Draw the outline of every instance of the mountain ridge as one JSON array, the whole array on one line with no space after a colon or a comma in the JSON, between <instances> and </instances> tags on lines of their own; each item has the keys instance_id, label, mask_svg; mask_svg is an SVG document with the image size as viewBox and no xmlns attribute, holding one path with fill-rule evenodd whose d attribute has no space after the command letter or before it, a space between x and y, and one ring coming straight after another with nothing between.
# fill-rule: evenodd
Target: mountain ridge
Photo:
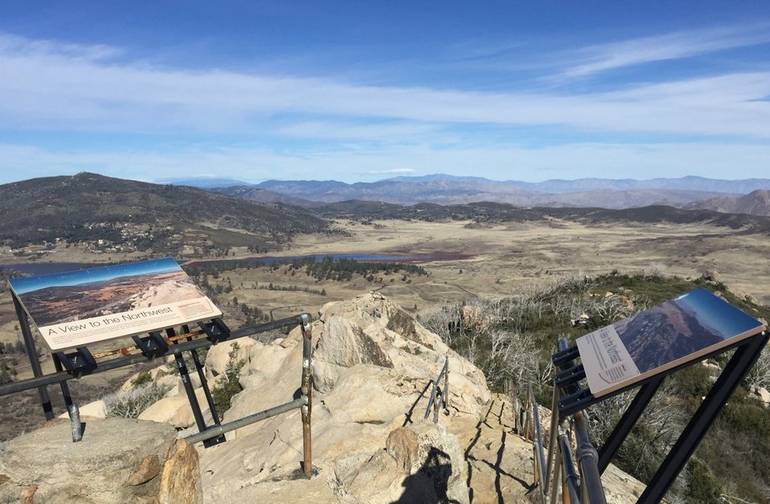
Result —
<instances>
[{"instance_id":1,"label":"mountain ridge","mask_svg":"<svg viewBox=\"0 0 770 504\"><path fill-rule=\"evenodd\" d=\"M658 178L649 180L586 178L572 180L554 179L541 182L527 182L511 180L500 181L471 176L461 177L443 174L419 176L400 176L372 182L359 182L349 183L332 180L268 180L257 184L219 188L219 192L236 196L247 193L247 188L261 189L282 195L320 203L331 203L352 200L380 201L398 204L414 204L428 202L443 204L461 204L488 201L524 206L580 207L596 205L599 200L603 207L616 209L654 205L667 205L683 207L695 202L725 196L738 196L760 188L770 188L770 179L723 180L692 176L676 178ZM306 202L302 206L312 206Z\"/></svg>"}]
</instances>

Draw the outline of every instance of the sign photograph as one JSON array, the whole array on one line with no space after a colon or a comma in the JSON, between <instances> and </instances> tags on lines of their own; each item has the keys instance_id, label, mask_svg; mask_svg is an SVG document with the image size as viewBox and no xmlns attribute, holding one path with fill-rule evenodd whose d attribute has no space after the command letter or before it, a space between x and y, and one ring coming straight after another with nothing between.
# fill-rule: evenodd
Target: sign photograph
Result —
<instances>
[{"instance_id":1,"label":"sign photograph","mask_svg":"<svg viewBox=\"0 0 770 504\"><path fill-rule=\"evenodd\" d=\"M33 277L13 278L10 285L52 351L138 334L182 324L219 317L223 314L200 290L172 258L90 268L69 272Z\"/></svg>"},{"instance_id":2,"label":"sign photograph","mask_svg":"<svg viewBox=\"0 0 770 504\"><path fill-rule=\"evenodd\" d=\"M705 289L697 289L613 324L602 328L577 339L577 344L591 392L596 398L698 358L741 340L759 333L765 328L762 323Z\"/></svg>"}]
</instances>

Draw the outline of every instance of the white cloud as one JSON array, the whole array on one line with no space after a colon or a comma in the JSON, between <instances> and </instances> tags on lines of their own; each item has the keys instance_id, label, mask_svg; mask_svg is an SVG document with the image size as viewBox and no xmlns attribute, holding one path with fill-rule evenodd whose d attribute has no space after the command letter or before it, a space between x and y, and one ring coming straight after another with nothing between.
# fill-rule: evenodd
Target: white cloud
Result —
<instances>
[{"instance_id":1,"label":"white cloud","mask_svg":"<svg viewBox=\"0 0 770 504\"><path fill-rule=\"evenodd\" d=\"M389 119L403 122L400 126L368 125L372 134L393 134L395 128L414 128L421 133L441 124L476 123L512 125L553 125L582 130L639 132L691 135L731 135L770 138L770 102L757 100L770 95L770 72L741 73L630 87L614 92L571 94L548 92L480 92L411 87L361 85L321 78L301 78L241 73L210 69L196 71L154 67L139 62L127 63L104 59L110 50L80 46L58 51L51 44L17 40L12 44L0 44L0 127L76 131L205 131L251 133L271 130L275 115L345 118L360 121ZM323 122L289 126L282 124L284 134L332 138L335 128L325 131ZM357 136L350 125L342 127L338 136Z\"/></svg>"},{"instance_id":2,"label":"white cloud","mask_svg":"<svg viewBox=\"0 0 770 504\"><path fill-rule=\"evenodd\" d=\"M571 53L568 57L580 60L578 64L571 66L564 71L563 75L569 77L580 77L629 66L653 62L686 58L734 48L758 45L770 42L770 23L748 26L742 25L711 29L692 30L627 40L585 47Z\"/></svg>"},{"instance_id":3,"label":"white cloud","mask_svg":"<svg viewBox=\"0 0 770 504\"><path fill-rule=\"evenodd\" d=\"M430 124L409 122L367 123L361 124L342 121L313 121L309 122L299 122L280 127L275 130L279 134L293 137L323 139L345 139L379 141L413 140L417 138L424 138L429 135L436 133L440 128Z\"/></svg>"}]
</instances>

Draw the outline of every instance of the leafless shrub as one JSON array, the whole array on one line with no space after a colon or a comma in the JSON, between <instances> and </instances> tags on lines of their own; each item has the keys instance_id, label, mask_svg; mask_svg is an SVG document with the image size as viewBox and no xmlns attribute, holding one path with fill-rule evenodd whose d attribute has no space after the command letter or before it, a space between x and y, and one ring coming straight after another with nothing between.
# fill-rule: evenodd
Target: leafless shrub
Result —
<instances>
[{"instance_id":1,"label":"leafless shrub","mask_svg":"<svg viewBox=\"0 0 770 504\"><path fill-rule=\"evenodd\" d=\"M499 383L511 382L519 387L539 380L538 357L538 350L532 338L526 334L501 331L496 331L490 334L490 349L482 363L482 369L490 382Z\"/></svg>"},{"instance_id":2,"label":"leafless shrub","mask_svg":"<svg viewBox=\"0 0 770 504\"><path fill-rule=\"evenodd\" d=\"M746 378L746 382L749 388L759 387L767 389L770 389L770 351L766 346L763 350L758 359Z\"/></svg>"},{"instance_id":3,"label":"leafless shrub","mask_svg":"<svg viewBox=\"0 0 770 504\"><path fill-rule=\"evenodd\" d=\"M120 391L109 395L104 398L106 415L114 417L137 418L140 414L150 406L164 397L166 393L171 389L167 386L161 386L153 382L142 386L136 387L128 391Z\"/></svg>"},{"instance_id":4,"label":"leafless shrub","mask_svg":"<svg viewBox=\"0 0 770 504\"><path fill-rule=\"evenodd\" d=\"M677 407L672 407L670 394L663 390L658 392L650 403L634 429L624 442L617 455L620 467L627 472L647 478L651 476L680 434L687 419L683 410ZM608 398L592 407L589 413L589 420L591 424L591 431L599 445L608 437L632 399L635 392L631 391ZM687 488L687 471L682 471L682 475L669 492L669 498L683 495Z\"/></svg>"},{"instance_id":5,"label":"leafless shrub","mask_svg":"<svg viewBox=\"0 0 770 504\"><path fill-rule=\"evenodd\" d=\"M443 307L423 317L420 317L420 321L427 329L436 334L449 346L453 348L453 343L456 336L463 331L464 326L462 312L462 305L458 304L451 304Z\"/></svg>"}]
</instances>

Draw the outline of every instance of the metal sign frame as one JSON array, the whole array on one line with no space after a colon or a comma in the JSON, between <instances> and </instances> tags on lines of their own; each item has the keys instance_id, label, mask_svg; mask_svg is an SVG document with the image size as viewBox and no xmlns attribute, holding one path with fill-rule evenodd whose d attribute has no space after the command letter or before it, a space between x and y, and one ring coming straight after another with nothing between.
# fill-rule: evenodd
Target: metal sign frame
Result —
<instances>
[{"instance_id":1,"label":"metal sign frame","mask_svg":"<svg viewBox=\"0 0 770 504\"><path fill-rule=\"evenodd\" d=\"M753 366L770 339L770 333L765 331L733 344L604 396L595 399L588 389L580 389L579 384L585 375L582 365L574 363L580 357L576 346L568 347L565 339L560 340L559 351L551 356L558 373L554 381L553 411L551 433L558 432L562 421L571 417L578 440L577 456L582 476L579 487L582 502L590 504L603 504L605 499L601 485L601 476L624 441L635 425L667 375L696 364L732 349L734 353L648 484L636 503L649 504L660 502L726 404L732 394ZM639 389L601 448L597 451L591 442L583 410L619 393L635 388ZM546 487L551 476L556 487L558 474L550 475L555 464L558 473L559 461L553 462L549 449L548 469L545 479Z\"/></svg>"},{"instance_id":2,"label":"metal sign frame","mask_svg":"<svg viewBox=\"0 0 770 504\"><path fill-rule=\"evenodd\" d=\"M179 374L199 432L184 439L191 443L203 442L205 448L225 441L225 433L295 409L301 409L303 435L303 470L307 478L313 476L311 422L312 402L312 338L309 314L304 313L278 320L246 327L231 331L221 319L198 322L198 330L191 330L190 325L183 325L179 333L173 328L151 332L145 337L134 336L133 341L138 352L129 352L127 348L121 349L122 356L99 362L86 346L78 347L72 352L52 352L52 359L57 372L43 375L28 316L16 295L12 293L14 305L26 351L33 374L32 378L0 385L0 396L7 395L33 389L38 390L44 415L47 421L55 418L47 385L60 385L72 428L73 442L81 441L83 433L83 427L77 406L73 400L69 389L69 382L90 375L139 363L151 361L170 355L174 355L176 368ZM220 343L292 326L299 326L302 334L303 357L299 393L294 400L228 423L221 423L205 374L204 366L196 350ZM207 425L192 383L189 370L184 357L185 351L190 354L212 416L213 424Z\"/></svg>"}]
</instances>

